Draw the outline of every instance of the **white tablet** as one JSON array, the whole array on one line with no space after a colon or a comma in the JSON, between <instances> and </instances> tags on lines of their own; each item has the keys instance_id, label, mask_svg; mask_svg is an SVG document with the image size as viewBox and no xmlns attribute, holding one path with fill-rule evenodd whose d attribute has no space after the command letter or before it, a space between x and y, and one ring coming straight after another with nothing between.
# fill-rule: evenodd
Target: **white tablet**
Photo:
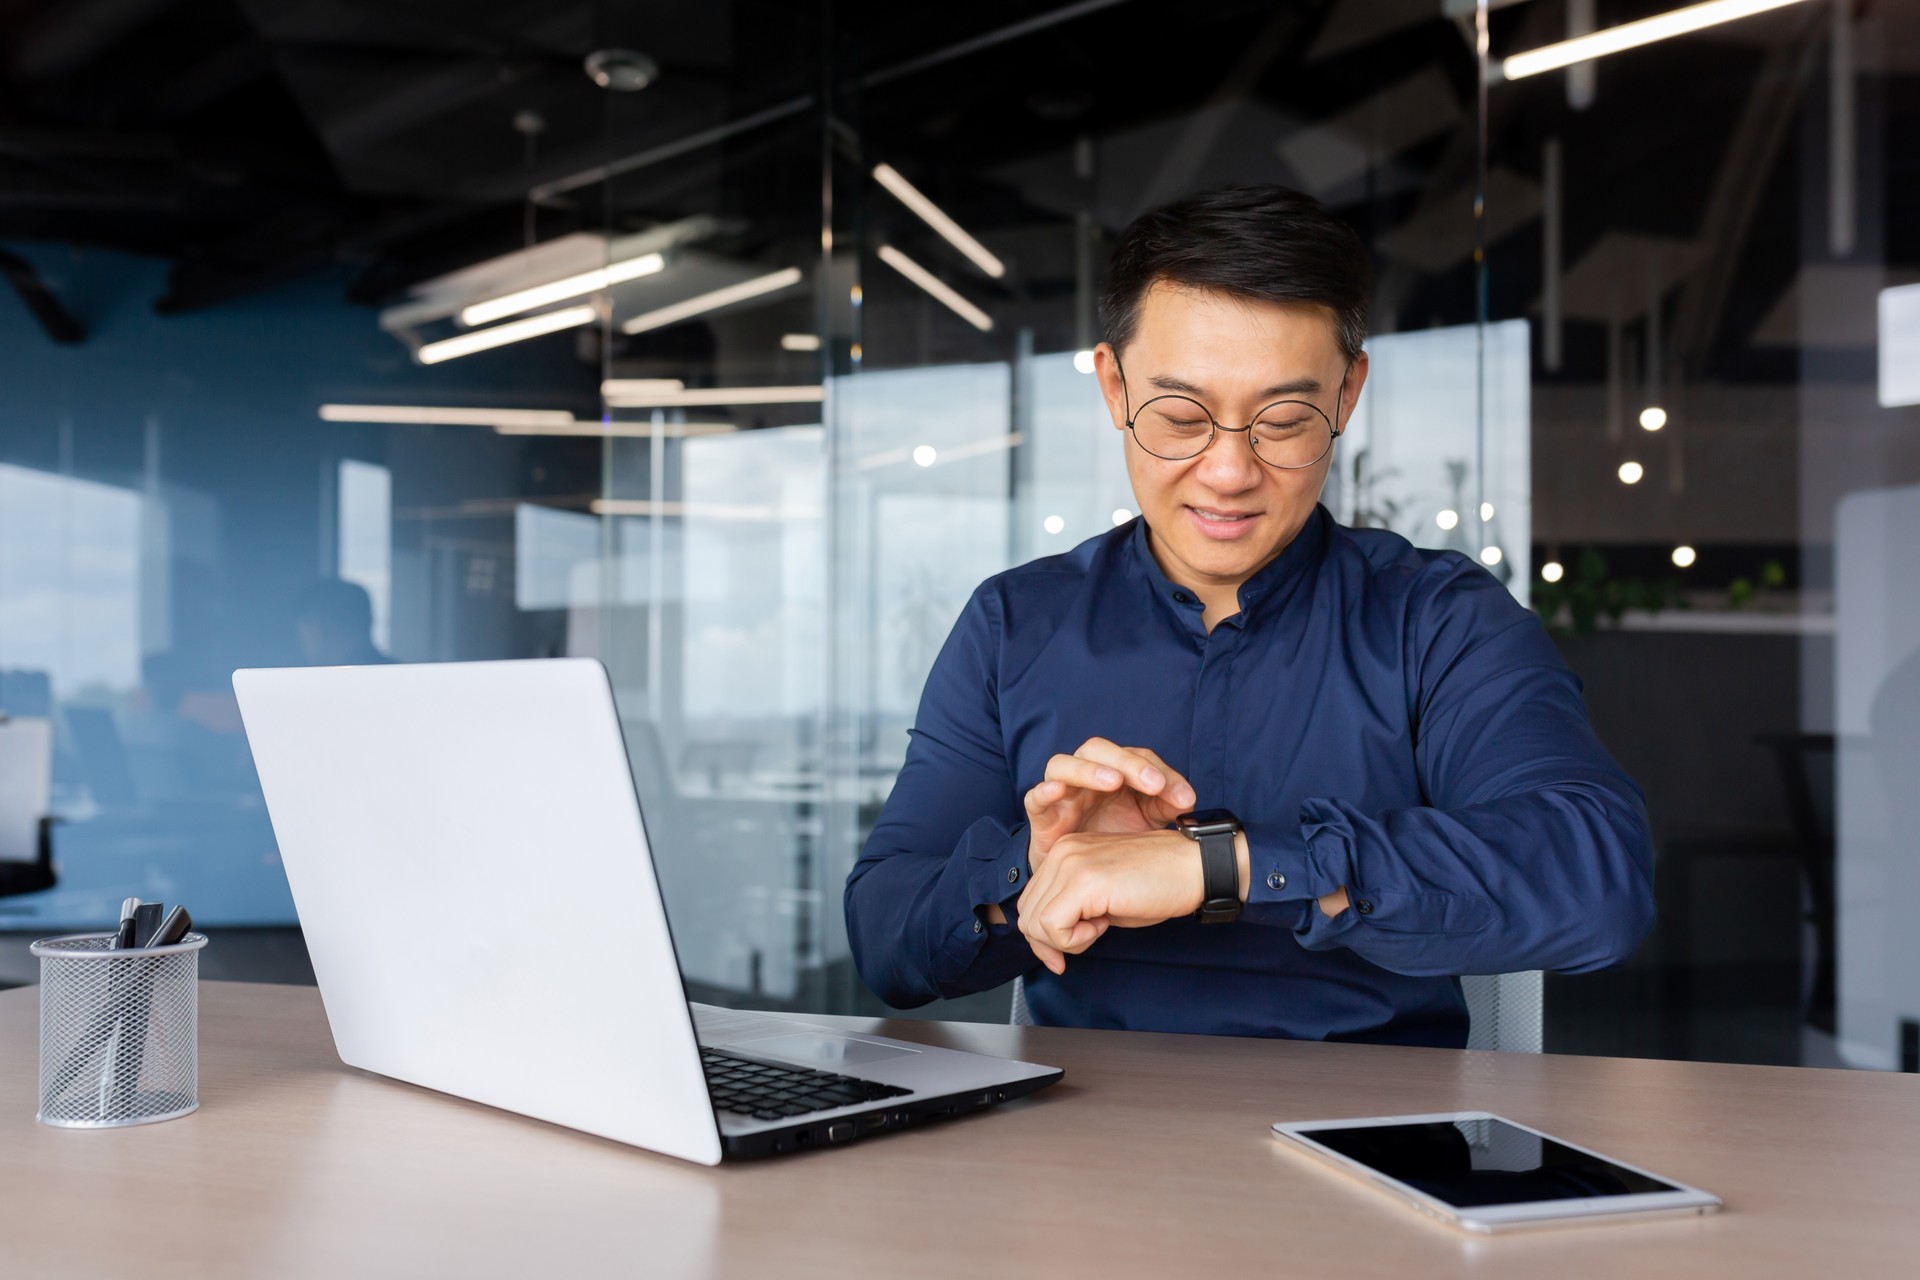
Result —
<instances>
[{"instance_id":1,"label":"white tablet","mask_svg":"<svg viewBox=\"0 0 1920 1280\"><path fill-rule=\"evenodd\" d=\"M1384 1188L1421 1211L1463 1229L1477 1232L1710 1213L1722 1205L1711 1193L1663 1178L1484 1111L1273 1124L1273 1131L1284 1143Z\"/></svg>"}]
</instances>

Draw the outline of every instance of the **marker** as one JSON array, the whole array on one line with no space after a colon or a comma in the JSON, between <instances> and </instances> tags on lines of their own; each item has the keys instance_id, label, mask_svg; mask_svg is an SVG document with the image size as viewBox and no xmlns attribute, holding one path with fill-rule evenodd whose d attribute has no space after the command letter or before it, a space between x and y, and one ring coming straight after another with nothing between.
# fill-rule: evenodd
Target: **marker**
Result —
<instances>
[{"instance_id":1,"label":"marker","mask_svg":"<svg viewBox=\"0 0 1920 1280\"><path fill-rule=\"evenodd\" d=\"M118 928L113 945L113 950L127 950L133 948L135 935L135 915L140 903L139 898L130 896L124 900L121 908Z\"/></svg>"}]
</instances>

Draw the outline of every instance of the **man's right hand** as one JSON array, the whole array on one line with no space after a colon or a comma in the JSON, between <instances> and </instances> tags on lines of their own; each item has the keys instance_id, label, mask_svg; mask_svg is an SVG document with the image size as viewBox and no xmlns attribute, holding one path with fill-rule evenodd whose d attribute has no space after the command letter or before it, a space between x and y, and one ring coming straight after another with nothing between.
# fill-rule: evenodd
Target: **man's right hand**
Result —
<instances>
[{"instance_id":1,"label":"man's right hand","mask_svg":"<svg viewBox=\"0 0 1920 1280\"><path fill-rule=\"evenodd\" d=\"M1037 874L1056 840L1075 832L1137 833L1161 829L1195 805L1196 797L1191 785L1148 747L1125 747L1099 737L1089 739L1073 755L1057 754L1049 759L1041 782L1027 792L1024 803L1030 826L1029 868Z\"/></svg>"},{"instance_id":2,"label":"man's right hand","mask_svg":"<svg viewBox=\"0 0 1920 1280\"><path fill-rule=\"evenodd\" d=\"M1164 829L1175 817L1194 808L1197 798L1189 782L1148 747L1123 747L1099 737L1089 739L1073 755L1057 754L1048 761L1042 781L1028 791L1024 801L1030 827L1029 868L1037 876L1054 844L1063 836L1079 832L1136 833ZM989 923L1005 924L1005 914L995 905L984 910ZM1032 945L1044 963L1050 960L1036 941Z\"/></svg>"}]
</instances>

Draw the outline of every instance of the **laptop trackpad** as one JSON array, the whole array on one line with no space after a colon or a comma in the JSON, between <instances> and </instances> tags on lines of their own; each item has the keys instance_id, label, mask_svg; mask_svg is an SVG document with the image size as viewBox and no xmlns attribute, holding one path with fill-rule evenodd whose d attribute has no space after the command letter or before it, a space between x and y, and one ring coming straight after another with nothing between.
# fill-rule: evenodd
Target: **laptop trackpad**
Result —
<instances>
[{"instance_id":1,"label":"laptop trackpad","mask_svg":"<svg viewBox=\"0 0 1920 1280\"><path fill-rule=\"evenodd\" d=\"M748 1053L769 1055L793 1062L828 1068L859 1065L918 1052L913 1050L842 1035L802 1032L737 1042L734 1047Z\"/></svg>"}]
</instances>

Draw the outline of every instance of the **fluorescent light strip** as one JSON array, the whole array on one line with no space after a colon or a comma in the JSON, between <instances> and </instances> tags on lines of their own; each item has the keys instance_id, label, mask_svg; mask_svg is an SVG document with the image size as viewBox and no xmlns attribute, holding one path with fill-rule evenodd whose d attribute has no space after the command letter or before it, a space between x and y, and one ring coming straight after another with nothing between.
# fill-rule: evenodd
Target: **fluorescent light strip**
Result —
<instances>
[{"instance_id":1,"label":"fluorescent light strip","mask_svg":"<svg viewBox=\"0 0 1920 1280\"><path fill-rule=\"evenodd\" d=\"M1024 442L1024 437L1019 432L958 446L937 448L934 460L927 466L942 466L953 462L1016 448ZM855 462L854 469L864 471L915 461L912 448L902 447L865 456Z\"/></svg>"},{"instance_id":2,"label":"fluorescent light strip","mask_svg":"<svg viewBox=\"0 0 1920 1280\"><path fill-rule=\"evenodd\" d=\"M468 306L459 313L460 322L472 327L511 315L570 298L597 292L612 285L660 272L665 264L664 256L656 252L642 255L601 268L525 289Z\"/></svg>"},{"instance_id":3,"label":"fluorescent light strip","mask_svg":"<svg viewBox=\"0 0 1920 1280\"><path fill-rule=\"evenodd\" d=\"M780 345L783 350L794 352L817 352L821 346L821 340L818 334L802 333L788 333L781 336Z\"/></svg>"},{"instance_id":4,"label":"fluorescent light strip","mask_svg":"<svg viewBox=\"0 0 1920 1280\"><path fill-rule=\"evenodd\" d=\"M628 422L605 423L595 420L573 419L566 425L497 425L493 428L499 435L520 436L647 438L655 437L674 438L714 435L738 432L736 424L713 422L656 424Z\"/></svg>"},{"instance_id":5,"label":"fluorescent light strip","mask_svg":"<svg viewBox=\"0 0 1920 1280\"><path fill-rule=\"evenodd\" d=\"M415 357L421 364L430 365L531 338L592 323L598 315L592 305L580 305L426 344L418 349Z\"/></svg>"},{"instance_id":6,"label":"fluorescent light strip","mask_svg":"<svg viewBox=\"0 0 1920 1280\"><path fill-rule=\"evenodd\" d=\"M990 331L994 326L990 316L919 264L890 245L882 244L878 250L878 257L979 330Z\"/></svg>"},{"instance_id":7,"label":"fluorescent light strip","mask_svg":"<svg viewBox=\"0 0 1920 1280\"><path fill-rule=\"evenodd\" d=\"M882 163L873 168L872 176L913 212L992 278L999 279L1006 273L1004 264L906 179L889 165Z\"/></svg>"},{"instance_id":8,"label":"fluorescent light strip","mask_svg":"<svg viewBox=\"0 0 1920 1280\"><path fill-rule=\"evenodd\" d=\"M668 518L682 518L755 521L761 522L821 518L820 508L671 501L656 502L644 499L595 499L588 508L593 514L611 516L658 516Z\"/></svg>"},{"instance_id":9,"label":"fluorescent light strip","mask_svg":"<svg viewBox=\"0 0 1920 1280\"><path fill-rule=\"evenodd\" d=\"M671 305L637 315L623 322L620 327L625 333L634 334L662 327L715 309L791 286L803 279L803 273L795 266L693 297Z\"/></svg>"},{"instance_id":10,"label":"fluorescent light strip","mask_svg":"<svg viewBox=\"0 0 1920 1280\"><path fill-rule=\"evenodd\" d=\"M538 430L563 428L577 421L572 414L563 410L338 404L321 404L318 415L323 421L411 425L461 425Z\"/></svg>"},{"instance_id":11,"label":"fluorescent light strip","mask_svg":"<svg viewBox=\"0 0 1920 1280\"><path fill-rule=\"evenodd\" d=\"M611 407L634 408L753 405L758 404L817 403L825 399L825 387L818 385L681 389L663 389L653 380L633 380L609 379L601 384L602 397Z\"/></svg>"},{"instance_id":12,"label":"fluorescent light strip","mask_svg":"<svg viewBox=\"0 0 1920 1280\"><path fill-rule=\"evenodd\" d=\"M1502 59L1501 70L1506 79L1513 80L1549 71L1748 16L1802 2L1798 0L1713 0L1585 35Z\"/></svg>"}]
</instances>

